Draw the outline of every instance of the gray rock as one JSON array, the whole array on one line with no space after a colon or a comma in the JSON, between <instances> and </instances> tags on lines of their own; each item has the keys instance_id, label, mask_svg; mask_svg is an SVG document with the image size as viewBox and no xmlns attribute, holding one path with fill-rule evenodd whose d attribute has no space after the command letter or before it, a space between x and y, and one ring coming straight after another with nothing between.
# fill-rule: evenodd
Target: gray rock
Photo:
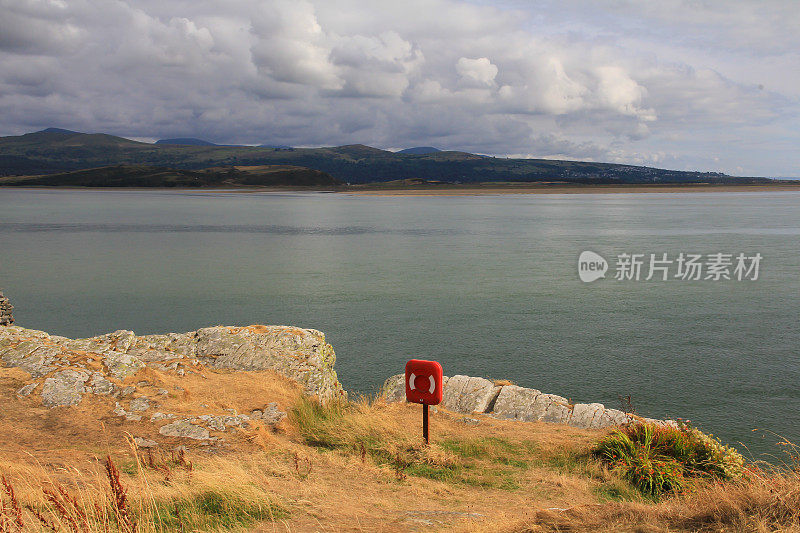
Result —
<instances>
[{"instance_id":1,"label":"gray rock","mask_svg":"<svg viewBox=\"0 0 800 533\"><path fill-rule=\"evenodd\" d=\"M152 448L157 446L157 443L154 441L146 438L140 437L134 437L134 441L135 445L139 448Z\"/></svg>"},{"instance_id":2,"label":"gray rock","mask_svg":"<svg viewBox=\"0 0 800 533\"><path fill-rule=\"evenodd\" d=\"M67 406L77 405L81 401L84 390L84 383L89 380L89 375L85 372L77 371L68 369L58 372L45 380L41 396L44 405L48 407Z\"/></svg>"},{"instance_id":3,"label":"gray rock","mask_svg":"<svg viewBox=\"0 0 800 533\"><path fill-rule=\"evenodd\" d=\"M277 402L272 402L266 406L262 412L261 419L265 421L265 423L272 425L276 424L287 417L287 413L279 410Z\"/></svg>"},{"instance_id":4,"label":"gray rock","mask_svg":"<svg viewBox=\"0 0 800 533\"><path fill-rule=\"evenodd\" d=\"M224 422L226 426L233 427L241 427L246 426L248 421L250 421L250 417L242 414L243 415L228 416L224 417Z\"/></svg>"},{"instance_id":5,"label":"gray rock","mask_svg":"<svg viewBox=\"0 0 800 533\"><path fill-rule=\"evenodd\" d=\"M124 387L120 393L120 396L123 397L129 396L129 395L134 393L137 389L133 386L126 386L128 387Z\"/></svg>"},{"instance_id":6,"label":"gray rock","mask_svg":"<svg viewBox=\"0 0 800 533\"><path fill-rule=\"evenodd\" d=\"M144 397L140 397L133 399L130 403L130 408L131 410L140 412L147 411L150 407L151 402L148 398Z\"/></svg>"},{"instance_id":7,"label":"gray rock","mask_svg":"<svg viewBox=\"0 0 800 533\"><path fill-rule=\"evenodd\" d=\"M194 421L200 421L205 424L205 426L212 430L217 431L226 431L226 425L223 417L219 417L212 415L201 415Z\"/></svg>"},{"instance_id":8,"label":"gray rock","mask_svg":"<svg viewBox=\"0 0 800 533\"><path fill-rule=\"evenodd\" d=\"M230 368L238 370L273 370L302 384L306 393L319 396L323 400L345 395L334 370L335 354L332 347L326 343L324 334L316 330L282 326L261 326L241 328L219 326L197 330L194 335L193 344L188 346L186 356L195 358L205 365L217 368Z\"/></svg>"},{"instance_id":9,"label":"gray rock","mask_svg":"<svg viewBox=\"0 0 800 533\"><path fill-rule=\"evenodd\" d=\"M480 423L481 422L477 419L468 417L464 417L460 419L458 421L467 425L479 425Z\"/></svg>"},{"instance_id":10,"label":"gray rock","mask_svg":"<svg viewBox=\"0 0 800 533\"><path fill-rule=\"evenodd\" d=\"M483 413L489 411L502 388L483 378L458 375L450 377L444 387L443 394L442 407L455 412L468 414L474 412Z\"/></svg>"},{"instance_id":11,"label":"gray rock","mask_svg":"<svg viewBox=\"0 0 800 533\"><path fill-rule=\"evenodd\" d=\"M150 417L150 421L155 421L175 418L175 415L170 413L156 412Z\"/></svg>"},{"instance_id":12,"label":"gray rock","mask_svg":"<svg viewBox=\"0 0 800 533\"><path fill-rule=\"evenodd\" d=\"M159 430L159 434L170 437L189 438L197 440L208 440L210 436L208 429L193 424L188 420L181 420L162 426Z\"/></svg>"},{"instance_id":13,"label":"gray rock","mask_svg":"<svg viewBox=\"0 0 800 533\"><path fill-rule=\"evenodd\" d=\"M385 398L387 402L400 402L405 401L405 374L397 374L386 379L379 392L379 396Z\"/></svg>"},{"instance_id":14,"label":"gray rock","mask_svg":"<svg viewBox=\"0 0 800 533\"><path fill-rule=\"evenodd\" d=\"M586 404L577 403L573 406L571 417L569 418L568 425L579 428L592 429L603 427L601 418L606 410L603 404L596 403Z\"/></svg>"},{"instance_id":15,"label":"gray rock","mask_svg":"<svg viewBox=\"0 0 800 533\"><path fill-rule=\"evenodd\" d=\"M540 404L536 404L535 399L542 394L540 390L524 388L514 385L505 385L501 389L495 402L492 415L498 418L528 421L536 421L541 419L544 415L545 411Z\"/></svg>"},{"instance_id":16,"label":"gray rock","mask_svg":"<svg viewBox=\"0 0 800 533\"><path fill-rule=\"evenodd\" d=\"M94 372L89 385L93 394L100 395L107 395L113 393L116 388L115 384L107 379L101 372Z\"/></svg>"},{"instance_id":17,"label":"gray rock","mask_svg":"<svg viewBox=\"0 0 800 533\"><path fill-rule=\"evenodd\" d=\"M598 428L602 428L629 423L632 420L631 416L617 409L605 409L602 413L598 415Z\"/></svg>"},{"instance_id":18,"label":"gray rock","mask_svg":"<svg viewBox=\"0 0 800 533\"><path fill-rule=\"evenodd\" d=\"M12 315L13 307L9 301L7 297L4 296L2 290L0 290L0 326L9 326L14 323L14 319Z\"/></svg>"},{"instance_id":19,"label":"gray rock","mask_svg":"<svg viewBox=\"0 0 800 533\"><path fill-rule=\"evenodd\" d=\"M56 369L61 350L56 346L49 344L49 339L26 339L21 335L11 337L4 345L0 345L0 358L7 367L18 367L27 372L34 378L41 377ZM9 327L2 329L12 331L21 330L24 328ZM1 333L8 334L5 330Z\"/></svg>"},{"instance_id":20,"label":"gray rock","mask_svg":"<svg viewBox=\"0 0 800 533\"><path fill-rule=\"evenodd\" d=\"M125 414L126 421L135 421L137 422L142 420L142 415L140 415L129 412Z\"/></svg>"},{"instance_id":21,"label":"gray rock","mask_svg":"<svg viewBox=\"0 0 800 533\"><path fill-rule=\"evenodd\" d=\"M69 339L14 326L3 326L0 330L0 360L4 366L18 367L30 373L34 378L46 376L64 366L83 364L80 359L88 356L95 360L102 360L105 366L104 376L121 380L136 373L147 363L152 363L154 367L173 370L180 375L185 373L182 363L197 369L203 364L215 368L242 370L271 370L299 382L307 394L316 395L323 400L345 395L334 370L335 354L331 346L325 342L325 336L320 331L285 326L213 327L182 334L151 335L138 337L132 332L124 330L86 339ZM98 383L97 390L93 384L89 391L104 394L109 386ZM121 395L131 394L126 389Z\"/></svg>"},{"instance_id":22,"label":"gray rock","mask_svg":"<svg viewBox=\"0 0 800 533\"><path fill-rule=\"evenodd\" d=\"M541 419L546 422L559 423L567 423L570 417L572 411L572 407L567 399L560 396L549 394L540 394L535 400L544 410L544 414Z\"/></svg>"},{"instance_id":23,"label":"gray rock","mask_svg":"<svg viewBox=\"0 0 800 533\"><path fill-rule=\"evenodd\" d=\"M253 410L250 415L250 419L258 420L262 419L263 415L263 411L261 410Z\"/></svg>"},{"instance_id":24,"label":"gray rock","mask_svg":"<svg viewBox=\"0 0 800 533\"><path fill-rule=\"evenodd\" d=\"M39 384L35 382L29 384L24 386L18 390L16 394L21 397L25 397L30 395L38 386Z\"/></svg>"},{"instance_id":25,"label":"gray rock","mask_svg":"<svg viewBox=\"0 0 800 533\"><path fill-rule=\"evenodd\" d=\"M195 422L202 422L210 429L217 431L224 431L230 427L243 427L250 421L250 417L246 415L223 415L219 416L211 415L202 415L193 420Z\"/></svg>"},{"instance_id":26,"label":"gray rock","mask_svg":"<svg viewBox=\"0 0 800 533\"><path fill-rule=\"evenodd\" d=\"M109 372L118 379L123 379L134 374L144 367L144 363L134 356L127 353L114 351L104 352L103 361Z\"/></svg>"}]
</instances>

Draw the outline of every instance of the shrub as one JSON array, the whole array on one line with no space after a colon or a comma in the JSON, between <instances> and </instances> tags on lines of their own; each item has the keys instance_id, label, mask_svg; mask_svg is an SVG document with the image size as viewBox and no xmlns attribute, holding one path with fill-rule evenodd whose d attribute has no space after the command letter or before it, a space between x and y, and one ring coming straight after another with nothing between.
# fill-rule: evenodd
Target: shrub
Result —
<instances>
[{"instance_id":1,"label":"shrub","mask_svg":"<svg viewBox=\"0 0 800 533\"><path fill-rule=\"evenodd\" d=\"M724 445L717 439L685 424L675 427L649 423L636 423L617 429L600 441L593 451L594 455L621 472L623 476L641 492L649 497L657 497L666 492L676 492L685 488L688 478L704 477L725 480L740 478L744 469L744 458L732 448Z\"/></svg>"}]
</instances>

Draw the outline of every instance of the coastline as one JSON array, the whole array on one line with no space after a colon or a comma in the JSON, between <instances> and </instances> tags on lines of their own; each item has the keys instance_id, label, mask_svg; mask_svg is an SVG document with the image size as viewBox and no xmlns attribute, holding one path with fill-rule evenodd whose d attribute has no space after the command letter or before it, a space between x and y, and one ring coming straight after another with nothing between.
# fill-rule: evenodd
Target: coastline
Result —
<instances>
[{"instance_id":1,"label":"coastline","mask_svg":"<svg viewBox=\"0 0 800 533\"><path fill-rule=\"evenodd\" d=\"M800 192L800 180L796 185L785 183L773 185L755 184L732 185L694 184L664 184L598 185L542 184L500 186L493 184L487 186L475 185L449 185L437 187L393 188L374 186L355 187L348 190L339 190L335 192L368 196L453 196L519 194L617 194L640 193L703 193L736 192Z\"/></svg>"},{"instance_id":2,"label":"coastline","mask_svg":"<svg viewBox=\"0 0 800 533\"><path fill-rule=\"evenodd\" d=\"M779 192L800 192L800 179L796 183L784 182L775 185L753 184L634 184L568 184L560 183L500 184L496 183L476 184L454 184L411 186L387 186L379 184L356 185L341 187L302 187L280 186L258 187L211 187L205 188L183 187L90 187L68 186L0 186L0 190L76 190L99 191L164 191L210 193L288 193L305 192L346 194L362 196L468 196L491 195L548 194L621 194L644 193L704 193Z\"/></svg>"}]
</instances>

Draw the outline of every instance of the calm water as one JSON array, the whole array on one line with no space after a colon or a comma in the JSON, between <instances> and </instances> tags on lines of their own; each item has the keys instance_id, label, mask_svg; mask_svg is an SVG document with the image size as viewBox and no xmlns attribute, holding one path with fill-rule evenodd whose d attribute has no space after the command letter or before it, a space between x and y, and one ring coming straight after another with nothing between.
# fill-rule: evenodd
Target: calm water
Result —
<instances>
[{"instance_id":1,"label":"calm water","mask_svg":"<svg viewBox=\"0 0 800 533\"><path fill-rule=\"evenodd\" d=\"M502 378L581 401L596 401L618 408L620 395L631 395L638 412L652 417L686 417L727 441L745 443L753 453L776 452L774 432L800 442L800 327L800 193L543 195L405 198L310 194L66 191L0 190L0 285L13 302L18 324L75 338L128 328L141 334L191 330L214 324L291 324L323 330L337 352L340 381L351 391L374 392L386 376L401 372L408 357L441 360L446 372ZM762 253L760 279L754 282L618 281L607 279L585 285L577 277L577 256L588 248L612 261L618 253Z\"/></svg>"}]
</instances>

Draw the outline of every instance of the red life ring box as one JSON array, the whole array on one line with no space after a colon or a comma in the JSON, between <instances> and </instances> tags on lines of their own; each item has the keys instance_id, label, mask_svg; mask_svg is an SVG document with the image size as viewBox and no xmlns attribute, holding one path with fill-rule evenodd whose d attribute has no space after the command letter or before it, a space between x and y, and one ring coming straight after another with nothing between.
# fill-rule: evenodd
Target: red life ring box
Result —
<instances>
[{"instance_id":1,"label":"red life ring box","mask_svg":"<svg viewBox=\"0 0 800 533\"><path fill-rule=\"evenodd\" d=\"M412 359L407 362L405 368L405 382L406 398L408 402L435 405L439 404L442 400L443 394L443 370L441 364L435 361L422 360Z\"/></svg>"}]
</instances>

